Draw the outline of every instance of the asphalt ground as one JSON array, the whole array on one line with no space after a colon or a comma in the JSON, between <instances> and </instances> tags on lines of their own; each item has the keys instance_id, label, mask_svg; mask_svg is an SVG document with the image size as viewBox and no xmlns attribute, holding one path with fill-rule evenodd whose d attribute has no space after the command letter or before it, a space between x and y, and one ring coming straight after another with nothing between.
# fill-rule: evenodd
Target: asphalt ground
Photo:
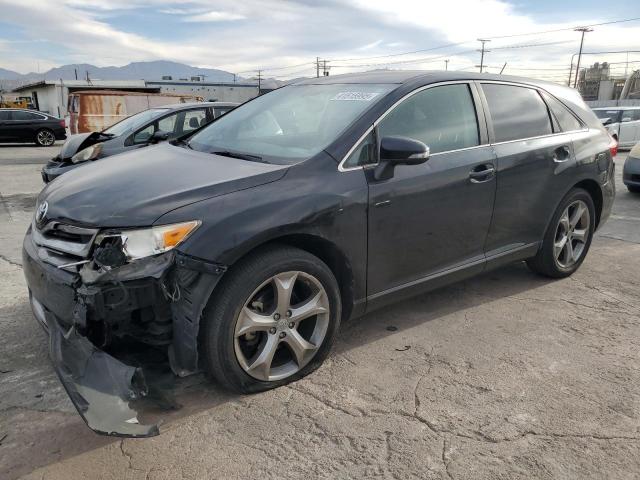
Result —
<instances>
[{"instance_id":1,"label":"asphalt ground","mask_svg":"<svg viewBox=\"0 0 640 480\"><path fill-rule=\"evenodd\" d=\"M598 233L582 268L570 278L553 282L530 273L524 264L516 264L406 301L344 324L333 354L317 372L295 384L257 395L239 396L225 393L199 375L178 382L158 371L159 382L165 382L168 402L173 405L158 437L133 441L98 436L89 430L78 416L57 379L47 357L47 338L31 316L21 266L21 239L30 220L41 183L38 170L60 147L0 146L0 478L69 479L261 478L266 479L321 478L473 479L590 478L632 479L640 477L640 294L640 195L632 195L622 186L621 173L625 153L616 157L618 190L611 219Z\"/></svg>"}]
</instances>

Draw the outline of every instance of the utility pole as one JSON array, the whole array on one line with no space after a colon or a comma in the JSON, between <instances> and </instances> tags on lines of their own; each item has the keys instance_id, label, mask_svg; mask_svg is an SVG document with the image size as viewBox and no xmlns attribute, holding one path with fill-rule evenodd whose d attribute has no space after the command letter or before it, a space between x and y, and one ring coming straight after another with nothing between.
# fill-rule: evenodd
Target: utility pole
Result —
<instances>
[{"instance_id":1,"label":"utility pole","mask_svg":"<svg viewBox=\"0 0 640 480\"><path fill-rule=\"evenodd\" d=\"M448 67L449 59L444 60L445 62L445 71L448 71Z\"/></svg>"},{"instance_id":2,"label":"utility pole","mask_svg":"<svg viewBox=\"0 0 640 480\"><path fill-rule=\"evenodd\" d=\"M319 57L316 57L316 73L317 78L319 78L320 66L320 61Z\"/></svg>"},{"instance_id":3,"label":"utility pole","mask_svg":"<svg viewBox=\"0 0 640 480\"><path fill-rule=\"evenodd\" d=\"M328 76L329 74L329 70L327 68L327 63L326 59L324 60L323 61L323 76Z\"/></svg>"},{"instance_id":4,"label":"utility pole","mask_svg":"<svg viewBox=\"0 0 640 480\"><path fill-rule=\"evenodd\" d=\"M480 68L480 73L483 73L484 63L484 54L490 52L490 50L486 50L485 47L486 42L492 41L488 39L480 39L479 37L478 42L479 40L482 44L481 50L477 50L482 53L481 54L481 58L480 65L477 66Z\"/></svg>"},{"instance_id":5,"label":"utility pole","mask_svg":"<svg viewBox=\"0 0 640 480\"><path fill-rule=\"evenodd\" d=\"M257 81L258 79L258 93L260 96L261 87L262 73L261 75L262 70L258 70Z\"/></svg>"},{"instance_id":6,"label":"utility pole","mask_svg":"<svg viewBox=\"0 0 640 480\"><path fill-rule=\"evenodd\" d=\"M507 63L507 62L505 62L500 72L501 75L506 67Z\"/></svg>"},{"instance_id":7,"label":"utility pole","mask_svg":"<svg viewBox=\"0 0 640 480\"><path fill-rule=\"evenodd\" d=\"M592 28L586 27L580 27L573 30L576 31L582 32L580 45L577 62L575 79L574 84L574 88L576 88L578 80L581 58L583 48L584 38L585 33L594 31Z\"/></svg>"}]
</instances>

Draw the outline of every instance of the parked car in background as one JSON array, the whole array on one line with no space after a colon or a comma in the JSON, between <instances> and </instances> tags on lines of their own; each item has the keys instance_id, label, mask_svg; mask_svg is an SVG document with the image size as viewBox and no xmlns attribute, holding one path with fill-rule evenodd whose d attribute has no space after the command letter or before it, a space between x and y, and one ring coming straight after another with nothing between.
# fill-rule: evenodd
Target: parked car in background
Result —
<instances>
[{"instance_id":1,"label":"parked car in background","mask_svg":"<svg viewBox=\"0 0 640 480\"><path fill-rule=\"evenodd\" d=\"M42 171L43 182L47 183L62 174L90 161L96 160L129 150L136 149L167 140L171 140L189 133L207 124L236 107L238 103L224 102L199 102L195 103L185 103L150 109L133 115L102 131L72 135L62 147L60 153L45 165Z\"/></svg>"},{"instance_id":2,"label":"parked car in background","mask_svg":"<svg viewBox=\"0 0 640 480\"><path fill-rule=\"evenodd\" d=\"M202 96L174 94L100 90L89 90L70 93L68 99L69 131L73 134L98 131L102 131L129 116L148 109L178 103L202 101Z\"/></svg>"},{"instance_id":3,"label":"parked car in background","mask_svg":"<svg viewBox=\"0 0 640 480\"><path fill-rule=\"evenodd\" d=\"M31 143L35 142L39 146L52 146L56 140L64 140L66 137L65 124L64 120L38 111L23 109L0 109L0 142Z\"/></svg>"},{"instance_id":4,"label":"parked car in background","mask_svg":"<svg viewBox=\"0 0 640 480\"><path fill-rule=\"evenodd\" d=\"M248 102L180 142L169 142L121 155L69 173L46 186L38 198L36 214L23 242L23 268L35 317L50 331L51 356L62 383L90 428L111 434L142 436L158 434L157 426L138 424L133 399L144 396L143 372L100 350L126 336L166 349L172 370L181 377L205 368L221 386L246 393L278 387L310 374L325 360L340 332L340 322L403 299L513 262L526 261L532 270L553 279L572 275L585 259L595 230L609 218L615 192L611 137L576 91L556 84L508 76L457 72L415 72L387 71L314 78L273 91Z\"/></svg>"},{"instance_id":5,"label":"parked car in background","mask_svg":"<svg viewBox=\"0 0 640 480\"><path fill-rule=\"evenodd\" d=\"M618 141L619 147L624 148L632 148L640 139L640 106L636 107L604 107L594 108L593 111L603 124L612 137Z\"/></svg>"},{"instance_id":6,"label":"parked car in background","mask_svg":"<svg viewBox=\"0 0 640 480\"><path fill-rule=\"evenodd\" d=\"M627 187L630 192L636 193L640 193L640 141L631 150L625 161L623 169L623 182Z\"/></svg>"}]
</instances>

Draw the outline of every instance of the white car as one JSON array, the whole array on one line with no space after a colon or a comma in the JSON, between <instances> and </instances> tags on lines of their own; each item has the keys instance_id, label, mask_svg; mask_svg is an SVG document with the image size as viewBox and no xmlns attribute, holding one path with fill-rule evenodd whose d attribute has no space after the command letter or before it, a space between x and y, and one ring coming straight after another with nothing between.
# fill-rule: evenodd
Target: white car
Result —
<instances>
[{"instance_id":1,"label":"white car","mask_svg":"<svg viewBox=\"0 0 640 480\"><path fill-rule=\"evenodd\" d=\"M618 141L619 147L624 148L632 148L640 139L640 106L631 106L627 107L606 107L594 108L593 111L603 124L612 137Z\"/></svg>"}]
</instances>

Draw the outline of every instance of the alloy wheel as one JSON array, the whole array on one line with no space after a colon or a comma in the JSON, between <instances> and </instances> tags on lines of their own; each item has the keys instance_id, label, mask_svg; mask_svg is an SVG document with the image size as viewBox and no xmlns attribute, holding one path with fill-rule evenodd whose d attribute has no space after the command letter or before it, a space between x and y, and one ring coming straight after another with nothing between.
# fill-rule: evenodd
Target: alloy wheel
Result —
<instances>
[{"instance_id":1,"label":"alloy wheel","mask_svg":"<svg viewBox=\"0 0 640 480\"><path fill-rule=\"evenodd\" d=\"M234 348L237 360L246 373L261 381L274 381L286 378L298 372L308 364L322 345L327 332L330 316L330 308L327 294L320 281L310 274L299 271L289 271L275 275L264 282L251 294L241 310L236 320L234 335Z\"/></svg>"},{"instance_id":2,"label":"alloy wheel","mask_svg":"<svg viewBox=\"0 0 640 480\"><path fill-rule=\"evenodd\" d=\"M554 241L554 257L558 266L565 269L571 268L574 265L581 259L586 249L586 246L590 232L590 214L586 203L581 200L576 200L567 207L560 218L557 226Z\"/></svg>"},{"instance_id":3,"label":"alloy wheel","mask_svg":"<svg viewBox=\"0 0 640 480\"><path fill-rule=\"evenodd\" d=\"M42 130L37 133L37 140L40 145L47 146L53 145L55 141L55 137L54 137L53 133L47 130Z\"/></svg>"}]
</instances>

